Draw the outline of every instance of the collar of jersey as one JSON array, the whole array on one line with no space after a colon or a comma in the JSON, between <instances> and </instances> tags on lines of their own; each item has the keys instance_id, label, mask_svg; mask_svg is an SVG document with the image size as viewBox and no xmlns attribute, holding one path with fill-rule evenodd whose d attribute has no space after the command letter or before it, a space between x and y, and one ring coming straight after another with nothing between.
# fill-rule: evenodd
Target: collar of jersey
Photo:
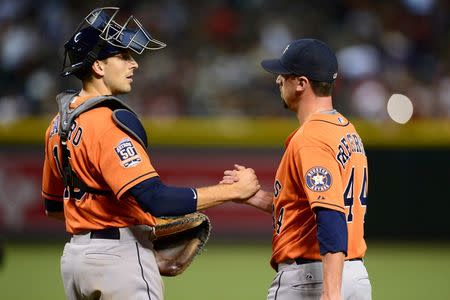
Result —
<instances>
[{"instance_id":1,"label":"collar of jersey","mask_svg":"<svg viewBox=\"0 0 450 300\"><path fill-rule=\"evenodd\" d=\"M313 121L317 121L326 122L334 124L341 126L347 126L350 122L343 116L338 112L334 113L329 113L332 111L328 111L324 113L321 112L315 113L309 116L303 124L303 125L294 130L285 140L285 147L287 148L291 140L298 131L302 128L308 123ZM339 117L342 121L342 124L339 120Z\"/></svg>"},{"instance_id":2,"label":"collar of jersey","mask_svg":"<svg viewBox=\"0 0 450 300\"><path fill-rule=\"evenodd\" d=\"M73 99L70 104L70 109L74 109L89 99L100 96L101 95L96 95L80 96L77 94Z\"/></svg>"},{"instance_id":3,"label":"collar of jersey","mask_svg":"<svg viewBox=\"0 0 450 300\"><path fill-rule=\"evenodd\" d=\"M319 121L328 122L337 125L341 126L345 126L349 124L349 121L343 116L338 112L334 113L330 113L330 111L328 111L324 113L320 112L310 115L304 123L303 126L309 122L314 121Z\"/></svg>"}]
</instances>

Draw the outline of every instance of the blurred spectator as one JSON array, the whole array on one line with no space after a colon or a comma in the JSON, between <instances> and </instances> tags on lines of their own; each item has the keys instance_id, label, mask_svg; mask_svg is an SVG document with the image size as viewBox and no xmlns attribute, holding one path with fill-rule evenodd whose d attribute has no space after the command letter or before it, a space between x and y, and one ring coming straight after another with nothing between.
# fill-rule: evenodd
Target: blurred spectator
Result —
<instances>
[{"instance_id":1,"label":"blurred spectator","mask_svg":"<svg viewBox=\"0 0 450 300\"><path fill-rule=\"evenodd\" d=\"M389 99L390 95L385 87L381 82L371 79L373 80L367 80L360 83L354 88L350 99L353 106L354 112L359 116L367 120L372 121L380 121L386 119L387 115L386 108L388 98Z\"/></svg>"},{"instance_id":2,"label":"blurred spectator","mask_svg":"<svg viewBox=\"0 0 450 300\"><path fill-rule=\"evenodd\" d=\"M438 111L442 112L442 117L450 118L450 77L445 77L440 80L440 81L438 85L438 96L439 102Z\"/></svg>"},{"instance_id":3,"label":"blurred spectator","mask_svg":"<svg viewBox=\"0 0 450 300\"><path fill-rule=\"evenodd\" d=\"M176 118L182 116L285 116L284 110L276 100L277 92L259 66L261 57L278 56L291 39L306 37L314 37L326 40L338 54L340 68L336 99L347 97L350 104L337 105L344 114L381 122L386 118L385 104L392 93L406 93L415 105L414 118L450 118L450 8L448 2L433 0L405 0L387 1L349 0L345 1L317 0L309 3L258 0L240 1L231 0L195 1L170 0L166 1L111 1L108 5L119 7L138 16L156 37L168 43L168 47L162 51L139 58L141 76L134 82L136 93L127 100L147 117ZM0 116L2 124L31 115L37 116L53 112L56 92L68 88L77 88L70 79L63 79L59 75L63 58L63 46L76 22L94 8L92 3L73 0L44 0L37 2L29 0L1 0L0 5Z\"/></svg>"},{"instance_id":4,"label":"blurred spectator","mask_svg":"<svg viewBox=\"0 0 450 300\"><path fill-rule=\"evenodd\" d=\"M378 52L376 48L371 45L363 44L346 47L337 52L337 56L339 65L339 75L351 81L356 80L360 80L365 78L378 76L381 69Z\"/></svg>"}]
</instances>

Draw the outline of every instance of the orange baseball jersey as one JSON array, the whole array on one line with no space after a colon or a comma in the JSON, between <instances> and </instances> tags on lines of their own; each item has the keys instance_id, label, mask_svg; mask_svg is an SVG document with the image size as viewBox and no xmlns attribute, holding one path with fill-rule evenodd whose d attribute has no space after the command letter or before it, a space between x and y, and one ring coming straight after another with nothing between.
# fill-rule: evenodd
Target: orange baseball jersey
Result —
<instances>
[{"instance_id":1,"label":"orange baseball jersey","mask_svg":"<svg viewBox=\"0 0 450 300\"><path fill-rule=\"evenodd\" d=\"M67 232L74 234L89 230L101 229L109 227L124 227L143 224L152 226L156 223L154 217L143 211L134 198L125 193L131 187L145 180L158 175L151 163L146 150L139 142L123 131L114 123L111 109L104 107L98 107L81 114L75 121L70 131L67 144L70 151L70 164L77 177L90 187L97 190L110 191L107 195L85 193L76 189L72 196L65 188L62 179L62 163L60 139L58 134L60 118L59 114L54 118L46 132L45 158L43 170L42 194L45 199L56 201L64 201L64 212ZM71 104L71 108L75 108L88 98L77 97Z\"/></svg>"},{"instance_id":2,"label":"orange baseball jersey","mask_svg":"<svg viewBox=\"0 0 450 300\"><path fill-rule=\"evenodd\" d=\"M364 217L366 210L368 182L367 160L362 142L353 125L338 112L330 114L315 114L309 117L303 125L289 136L286 141L286 150L278 168L274 185L273 215L274 227L272 244L273 252L271 263L275 269L278 263L298 258L321 260L317 237L317 226L313 209L319 207L335 210L346 214L348 229L348 252L347 259L364 257L366 246L364 238Z\"/></svg>"}]
</instances>

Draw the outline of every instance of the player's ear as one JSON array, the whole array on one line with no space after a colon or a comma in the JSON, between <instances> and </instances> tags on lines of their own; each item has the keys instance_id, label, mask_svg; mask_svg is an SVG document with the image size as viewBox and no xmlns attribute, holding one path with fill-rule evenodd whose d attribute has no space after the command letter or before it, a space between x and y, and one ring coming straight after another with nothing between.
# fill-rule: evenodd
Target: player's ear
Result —
<instances>
[{"instance_id":1,"label":"player's ear","mask_svg":"<svg viewBox=\"0 0 450 300\"><path fill-rule=\"evenodd\" d=\"M300 76L298 77L297 78L297 82L298 82L296 90L299 92L300 92L304 91L309 83L309 80L304 76Z\"/></svg>"},{"instance_id":2,"label":"player's ear","mask_svg":"<svg viewBox=\"0 0 450 300\"><path fill-rule=\"evenodd\" d=\"M100 77L104 76L104 63L102 61L98 60L95 60L92 66L92 71L94 76L100 76Z\"/></svg>"}]
</instances>

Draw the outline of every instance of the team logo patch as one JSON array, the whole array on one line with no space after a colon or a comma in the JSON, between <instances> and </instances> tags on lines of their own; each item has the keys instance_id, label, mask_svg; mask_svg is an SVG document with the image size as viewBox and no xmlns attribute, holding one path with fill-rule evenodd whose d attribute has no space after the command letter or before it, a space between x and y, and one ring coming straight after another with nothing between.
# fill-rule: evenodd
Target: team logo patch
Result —
<instances>
[{"instance_id":1,"label":"team logo patch","mask_svg":"<svg viewBox=\"0 0 450 300\"><path fill-rule=\"evenodd\" d=\"M332 177L329 171L325 168L319 166L311 168L306 174L305 177L306 184L309 189L315 192L323 192L327 190L331 187L332 181Z\"/></svg>"},{"instance_id":2,"label":"team logo patch","mask_svg":"<svg viewBox=\"0 0 450 300\"><path fill-rule=\"evenodd\" d=\"M126 138L122 140L121 140L119 144L115 147L115 150L120 159L121 165L126 168L132 167L140 163L142 160L140 156L137 152L130 138Z\"/></svg>"}]
</instances>

